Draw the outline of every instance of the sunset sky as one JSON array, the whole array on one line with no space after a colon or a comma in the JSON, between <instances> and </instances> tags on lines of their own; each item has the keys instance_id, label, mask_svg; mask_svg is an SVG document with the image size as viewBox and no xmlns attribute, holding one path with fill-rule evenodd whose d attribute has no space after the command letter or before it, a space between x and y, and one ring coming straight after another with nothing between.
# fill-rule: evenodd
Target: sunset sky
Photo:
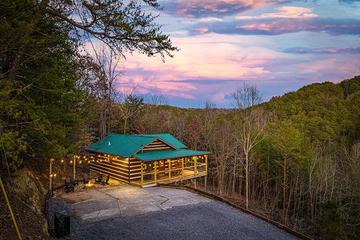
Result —
<instances>
[{"instance_id":1,"label":"sunset sky","mask_svg":"<svg viewBox=\"0 0 360 240\"><path fill-rule=\"evenodd\" d=\"M153 94L166 96L168 104L183 107L203 107L205 101L213 102L219 107L232 107L231 93L245 81L257 85L265 100L292 91L311 83L328 81L337 82L360 74L360 0L313 0L305 1L277 0L161 0L162 8L158 22L163 25L163 31L171 36L172 42L181 49L173 58L166 58L164 63L160 58L150 58L136 54L128 56L122 67L123 74L120 78L117 86L119 90L136 87L136 93L148 97Z\"/></svg>"}]
</instances>

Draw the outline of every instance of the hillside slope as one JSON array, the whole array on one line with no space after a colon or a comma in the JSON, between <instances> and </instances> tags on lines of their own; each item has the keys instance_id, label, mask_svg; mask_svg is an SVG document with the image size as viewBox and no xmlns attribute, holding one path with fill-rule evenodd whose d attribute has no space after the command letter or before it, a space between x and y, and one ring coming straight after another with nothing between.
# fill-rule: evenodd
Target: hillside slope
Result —
<instances>
[{"instance_id":1,"label":"hillside slope","mask_svg":"<svg viewBox=\"0 0 360 240\"><path fill-rule=\"evenodd\" d=\"M359 138L360 120L360 76L336 84L329 82L309 85L302 88L295 92L289 93L283 96L274 98L268 102L263 104L266 109L275 113L280 120L290 121L306 133L308 137L315 141L325 142L329 143L340 140L353 141Z\"/></svg>"}]
</instances>

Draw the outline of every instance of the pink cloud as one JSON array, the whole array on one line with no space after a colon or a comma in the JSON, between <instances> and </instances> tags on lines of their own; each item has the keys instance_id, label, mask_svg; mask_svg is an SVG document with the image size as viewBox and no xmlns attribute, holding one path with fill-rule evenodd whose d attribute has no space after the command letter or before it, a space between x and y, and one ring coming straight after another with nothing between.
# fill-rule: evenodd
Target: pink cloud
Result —
<instances>
[{"instance_id":1,"label":"pink cloud","mask_svg":"<svg viewBox=\"0 0 360 240\"><path fill-rule=\"evenodd\" d=\"M270 31L272 28L272 24L264 23L252 23L254 24L240 25L236 26L236 28L246 30L255 30L266 31Z\"/></svg>"},{"instance_id":2,"label":"pink cloud","mask_svg":"<svg viewBox=\"0 0 360 240\"><path fill-rule=\"evenodd\" d=\"M266 74L266 70L261 65L268 61L285 55L264 48L250 47L241 47L237 44L223 42L225 37L219 35L209 34L188 38L173 38L176 44L181 50L177 53L173 59L169 59L163 64L159 59L149 58L139 55L129 58L126 65L126 69L136 69L141 67L148 72L157 73L157 80L172 81L188 79L210 79L214 78L228 80L251 79Z\"/></svg>"},{"instance_id":3,"label":"pink cloud","mask_svg":"<svg viewBox=\"0 0 360 240\"><path fill-rule=\"evenodd\" d=\"M228 36L213 34L204 35L182 38L173 38L174 43L181 49L172 59L167 59L165 63L156 58L150 58L140 55L129 56L124 67L124 75L119 81L121 85L136 86L142 94L153 93L176 97L180 97L188 99L195 99L200 92L212 91L213 87L203 82L216 80L217 81L225 80L227 81L252 80L267 76L268 72L264 66L273 60L277 59L286 58L287 54L279 53L265 48L253 47L240 47L241 43L248 43L250 38L234 36ZM209 99L218 100L224 96L224 93L219 93L214 96L209 96Z\"/></svg>"},{"instance_id":4,"label":"pink cloud","mask_svg":"<svg viewBox=\"0 0 360 240\"><path fill-rule=\"evenodd\" d=\"M352 59L352 64L347 63L347 59L345 58L341 58L332 56L328 58L315 61L313 61L310 63L299 64L297 67L301 70L302 68L304 73L314 74L321 73L330 73L334 71L336 69L337 72L345 73L350 76L354 76L359 74L360 67L356 67L356 66L360 66L360 60L354 59ZM328 79L323 79L325 80L329 80L333 81L335 80L339 80L334 75L334 78Z\"/></svg>"},{"instance_id":5,"label":"pink cloud","mask_svg":"<svg viewBox=\"0 0 360 240\"><path fill-rule=\"evenodd\" d=\"M236 16L236 19L243 20L259 19L276 18L311 18L318 17L318 15L314 13L312 9L308 8L291 6L285 6L283 7L279 7L276 12L270 13L265 13L260 15L250 16L246 16L240 15Z\"/></svg>"},{"instance_id":6,"label":"pink cloud","mask_svg":"<svg viewBox=\"0 0 360 240\"><path fill-rule=\"evenodd\" d=\"M200 28L196 28L195 30L197 33L198 34L203 34L207 33L209 29L205 27L198 27Z\"/></svg>"},{"instance_id":7,"label":"pink cloud","mask_svg":"<svg viewBox=\"0 0 360 240\"><path fill-rule=\"evenodd\" d=\"M216 15L229 15L248 10L261 7L272 4L276 4L284 2L286 0L210 0L168 0L165 4L165 10L178 16L192 18L198 18Z\"/></svg>"}]
</instances>

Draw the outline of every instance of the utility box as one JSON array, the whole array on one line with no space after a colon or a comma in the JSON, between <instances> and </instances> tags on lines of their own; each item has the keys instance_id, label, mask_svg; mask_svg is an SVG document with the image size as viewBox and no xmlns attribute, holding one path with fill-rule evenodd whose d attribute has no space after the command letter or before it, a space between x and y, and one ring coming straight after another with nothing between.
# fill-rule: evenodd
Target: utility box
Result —
<instances>
[{"instance_id":1,"label":"utility box","mask_svg":"<svg viewBox=\"0 0 360 240\"><path fill-rule=\"evenodd\" d=\"M64 237L69 235L70 233L70 216L60 213L55 213L54 216L54 224L55 236L58 238Z\"/></svg>"}]
</instances>

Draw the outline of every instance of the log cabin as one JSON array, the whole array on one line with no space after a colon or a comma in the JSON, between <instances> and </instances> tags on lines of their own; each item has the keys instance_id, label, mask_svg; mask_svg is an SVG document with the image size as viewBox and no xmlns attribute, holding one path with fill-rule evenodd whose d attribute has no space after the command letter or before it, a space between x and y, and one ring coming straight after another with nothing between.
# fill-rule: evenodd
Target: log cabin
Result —
<instances>
[{"instance_id":1,"label":"log cabin","mask_svg":"<svg viewBox=\"0 0 360 240\"><path fill-rule=\"evenodd\" d=\"M90 155L90 170L96 173L108 175L110 178L131 184L143 187L156 185L159 183L170 183L207 176L208 166L208 158L209 152L188 149L188 147L169 133L157 134L129 135L121 134L110 134L103 139L88 146L86 149L87 154Z\"/></svg>"}]
</instances>

